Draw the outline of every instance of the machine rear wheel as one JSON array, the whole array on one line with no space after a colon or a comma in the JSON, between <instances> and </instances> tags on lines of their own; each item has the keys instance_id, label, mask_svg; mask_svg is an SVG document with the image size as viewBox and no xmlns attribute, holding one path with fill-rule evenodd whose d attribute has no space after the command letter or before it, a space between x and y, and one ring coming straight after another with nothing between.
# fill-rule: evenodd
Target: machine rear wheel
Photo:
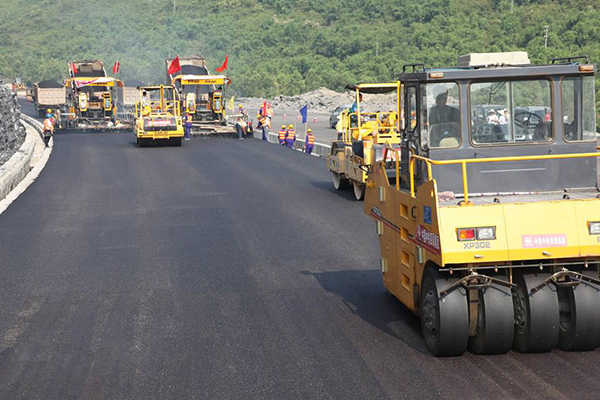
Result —
<instances>
[{"instance_id":1,"label":"machine rear wheel","mask_svg":"<svg viewBox=\"0 0 600 400\"><path fill-rule=\"evenodd\" d=\"M336 172L332 171L331 171L333 178L333 184L335 189L338 190L346 189L348 187L349 183L348 179L342 178L340 174Z\"/></svg>"},{"instance_id":2,"label":"machine rear wheel","mask_svg":"<svg viewBox=\"0 0 600 400\"><path fill-rule=\"evenodd\" d=\"M599 286L583 281L579 285L572 287L559 287L558 292L560 312L560 324L559 347L565 350L572 351L583 351L592 350L600 346L600 307L598 307L598 301L600 293L600 288Z\"/></svg>"},{"instance_id":3,"label":"machine rear wheel","mask_svg":"<svg viewBox=\"0 0 600 400\"><path fill-rule=\"evenodd\" d=\"M170 142L169 144L173 146L177 146L178 147L182 145L182 138L180 137L176 137L174 138L170 138L169 141Z\"/></svg>"},{"instance_id":4,"label":"machine rear wheel","mask_svg":"<svg viewBox=\"0 0 600 400\"><path fill-rule=\"evenodd\" d=\"M353 190L355 199L358 201L360 201L364 200L365 189L365 185L356 181L352 181Z\"/></svg>"},{"instance_id":5,"label":"machine rear wheel","mask_svg":"<svg viewBox=\"0 0 600 400\"><path fill-rule=\"evenodd\" d=\"M551 275L546 273L524 273L518 275L516 280L517 288L513 293L513 297L515 320L515 329L513 346L517 351L530 353L549 352L557 346L559 335L559 306L556 288L552 283L545 285L535 293L531 293L531 289L538 286Z\"/></svg>"},{"instance_id":6,"label":"machine rear wheel","mask_svg":"<svg viewBox=\"0 0 600 400\"><path fill-rule=\"evenodd\" d=\"M477 329L475 336L469 337L469 346L472 351L477 354L503 354L509 351L512 346L514 334L514 313L513 300L510 288L497 285L493 285L489 287L475 292L479 297L479 307Z\"/></svg>"},{"instance_id":7,"label":"machine rear wheel","mask_svg":"<svg viewBox=\"0 0 600 400\"><path fill-rule=\"evenodd\" d=\"M445 276L432 268L427 268L424 273L421 287L420 308L422 331L428 349L434 356L454 356L461 355L467 348L469 319L467 298L465 289L461 286L442 297L439 293L456 283L458 279Z\"/></svg>"}]
</instances>

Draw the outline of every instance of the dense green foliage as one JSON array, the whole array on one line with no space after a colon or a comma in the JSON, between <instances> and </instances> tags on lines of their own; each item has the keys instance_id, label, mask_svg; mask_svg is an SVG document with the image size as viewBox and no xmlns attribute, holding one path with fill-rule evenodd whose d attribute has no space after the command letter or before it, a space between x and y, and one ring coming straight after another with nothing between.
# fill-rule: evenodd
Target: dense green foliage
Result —
<instances>
[{"instance_id":1,"label":"dense green foliage","mask_svg":"<svg viewBox=\"0 0 600 400\"><path fill-rule=\"evenodd\" d=\"M228 74L233 80L233 90L242 95L267 96L296 94L323 86L340 91L348 82L373 80L383 81L392 79L404 63L423 62L428 66L437 67L455 65L457 55L473 52L527 50L535 63L546 63L551 57L585 54L594 62L600 61L600 17L597 0L515 0L512 14L510 0L171 0L106 0L99 2L86 2L79 0L5 0L1 11L0 60L0 77L20 76L29 82L50 78L62 79L67 75L67 61L81 59L104 59L109 70L117 57L121 62L121 78L159 82L164 79L164 58L170 55L205 55L212 70L220 65L226 54L230 55ZM546 48L544 44L544 28L549 27Z\"/></svg>"}]
</instances>

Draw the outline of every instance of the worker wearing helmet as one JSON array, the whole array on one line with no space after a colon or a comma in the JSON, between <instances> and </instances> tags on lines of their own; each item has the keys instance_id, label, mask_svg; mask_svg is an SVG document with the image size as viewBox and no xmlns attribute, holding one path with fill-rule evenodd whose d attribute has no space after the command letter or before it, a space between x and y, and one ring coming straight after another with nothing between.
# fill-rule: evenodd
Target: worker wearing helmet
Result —
<instances>
[{"instance_id":1,"label":"worker wearing helmet","mask_svg":"<svg viewBox=\"0 0 600 400\"><path fill-rule=\"evenodd\" d=\"M236 118L236 128L238 135L239 140L243 140L244 133L247 131L248 127L248 120L247 116L248 114L246 110L244 109L242 104L239 104L238 110L238 114Z\"/></svg>"},{"instance_id":2,"label":"worker wearing helmet","mask_svg":"<svg viewBox=\"0 0 600 400\"><path fill-rule=\"evenodd\" d=\"M287 131L286 126L287 125L282 125L280 130L278 134L279 144L281 145L285 145L285 140Z\"/></svg>"},{"instance_id":3,"label":"worker wearing helmet","mask_svg":"<svg viewBox=\"0 0 600 400\"><path fill-rule=\"evenodd\" d=\"M268 140L269 128L270 121L266 115L263 115L260 111L257 115L257 117L258 123L257 128L261 128L262 132L262 138L263 142Z\"/></svg>"},{"instance_id":4,"label":"worker wearing helmet","mask_svg":"<svg viewBox=\"0 0 600 400\"><path fill-rule=\"evenodd\" d=\"M294 143L296 140L296 132L292 123L288 127L285 138L286 144L286 146L292 148L294 147Z\"/></svg>"},{"instance_id":5,"label":"worker wearing helmet","mask_svg":"<svg viewBox=\"0 0 600 400\"><path fill-rule=\"evenodd\" d=\"M192 127L193 119L192 114L190 113L186 113L185 123L184 127L185 131L185 140L190 140L190 132Z\"/></svg>"},{"instance_id":6,"label":"worker wearing helmet","mask_svg":"<svg viewBox=\"0 0 600 400\"><path fill-rule=\"evenodd\" d=\"M49 148L49 142L54 132L54 122L52 118L51 114L47 114L46 118L43 122L43 132L45 148Z\"/></svg>"},{"instance_id":7,"label":"worker wearing helmet","mask_svg":"<svg viewBox=\"0 0 600 400\"><path fill-rule=\"evenodd\" d=\"M53 126L55 126L55 119L51 109L47 109L46 112L46 118L50 120Z\"/></svg>"},{"instance_id":8,"label":"worker wearing helmet","mask_svg":"<svg viewBox=\"0 0 600 400\"><path fill-rule=\"evenodd\" d=\"M315 141L315 137L310 128L307 130L307 134L305 138L305 151L307 154L311 154L314 147Z\"/></svg>"}]
</instances>

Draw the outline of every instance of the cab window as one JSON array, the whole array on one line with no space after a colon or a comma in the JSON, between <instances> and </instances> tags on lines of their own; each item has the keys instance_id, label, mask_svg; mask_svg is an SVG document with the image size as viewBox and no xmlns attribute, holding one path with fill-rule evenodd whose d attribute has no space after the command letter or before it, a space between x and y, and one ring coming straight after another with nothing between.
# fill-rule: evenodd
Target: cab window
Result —
<instances>
[{"instance_id":1,"label":"cab window","mask_svg":"<svg viewBox=\"0 0 600 400\"><path fill-rule=\"evenodd\" d=\"M561 113L564 132L565 140L570 141L581 141L596 140L595 125L596 127L595 114L595 102L594 77L569 77L562 80L562 108ZM581 124L576 122L581 120Z\"/></svg>"},{"instance_id":2,"label":"cab window","mask_svg":"<svg viewBox=\"0 0 600 400\"><path fill-rule=\"evenodd\" d=\"M530 80L526 81L506 81L475 83L470 85L471 141L475 144L517 144L550 142L553 138L551 96L550 82L546 80Z\"/></svg>"},{"instance_id":3,"label":"cab window","mask_svg":"<svg viewBox=\"0 0 600 400\"><path fill-rule=\"evenodd\" d=\"M428 138L428 143L430 148L454 148L459 147L461 143L460 130L460 112L459 89L458 84L451 82L427 84L421 85L421 117L422 125L421 134L422 138Z\"/></svg>"}]
</instances>

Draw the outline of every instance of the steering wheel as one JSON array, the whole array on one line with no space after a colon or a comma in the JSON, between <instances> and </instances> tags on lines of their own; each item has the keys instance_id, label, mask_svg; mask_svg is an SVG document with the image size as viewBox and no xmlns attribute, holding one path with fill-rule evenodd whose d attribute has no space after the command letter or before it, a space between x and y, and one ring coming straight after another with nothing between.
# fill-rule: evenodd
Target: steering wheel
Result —
<instances>
[{"instance_id":1,"label":"steering wheel","mask_svg":"<svg viewBox=\"0 0 600 400\"><path fill-rule=\"evenodd\" d=\"M430 130L430 147L439 147L441 141L446 138L460 138L460 124L455 122L446 122L448 123L443 123L431 125Z\"/></svg>"},{"instance_id":2,"label":"steering wheel","mask_svg":"<svg viewBox=\"0 0 600 400\"><path fill-rule=\"evenodd\" d=\"M542 117L534 113L526 111L521 111L523 112L518 112L514 114L514 122L518 127L523 128L527 128L536 126L543 122Z\"/></svg>"}]
</instances>

